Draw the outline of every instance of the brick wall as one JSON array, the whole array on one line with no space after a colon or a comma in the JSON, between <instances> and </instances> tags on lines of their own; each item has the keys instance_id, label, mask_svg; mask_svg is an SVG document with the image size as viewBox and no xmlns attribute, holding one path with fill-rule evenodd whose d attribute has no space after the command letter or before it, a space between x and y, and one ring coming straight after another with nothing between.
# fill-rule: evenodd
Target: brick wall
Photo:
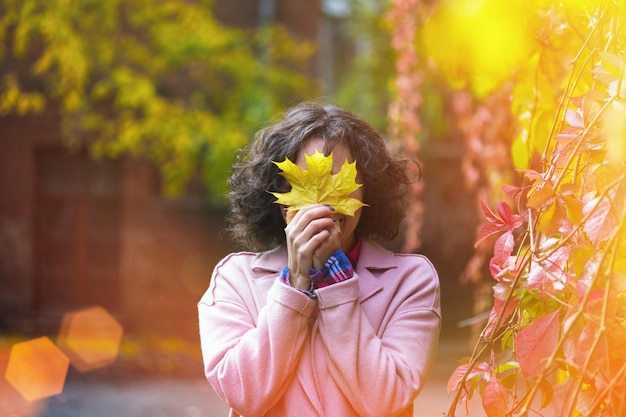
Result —
<instances>
[{"instance_id":1,"label":"brick wall","mask_svg":"<svg viewBox=\"0 0 626 417\"><path fill-rule=\"evenodd\" d=\"M173 201L161 196L158 176L153 166L145 161L127 158L102 168L102 162L92 160L83 153L70 153L62 146L56 114L50 111L38 116L0 118L0 330L30 333L55 332L63 314L73 309L96 303L109 309L128 330L196 334L196 303L208 285L212 269L220 258L233 250L223 233L223 213L211 206L200 190L189 193ZM81 183L87 189L79 190Z\"/></svg>"}]
</instances>

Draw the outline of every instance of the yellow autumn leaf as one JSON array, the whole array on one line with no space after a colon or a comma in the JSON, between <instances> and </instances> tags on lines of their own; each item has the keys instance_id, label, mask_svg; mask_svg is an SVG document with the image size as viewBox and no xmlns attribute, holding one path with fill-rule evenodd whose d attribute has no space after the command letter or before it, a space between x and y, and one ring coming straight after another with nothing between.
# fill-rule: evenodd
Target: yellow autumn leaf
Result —
<instances>
[{"instance_id":1,"label":"yellow autumn leaf","mask_svg":"<svg viewBox=\"0 0 626 417\"><path fill-rule=\"evenodd\" d=\"M319 203L331 205L337 213L353 216L360 207L367 205L349 195L355 191L363 185L356 183L357 172L356 167L356 162L350 163L346 160L338 173L332 175L333 157L332 153L326 156L317 151L312 155L305 155L307 170L302 169L287 158L282 162L274 162L281 170L280 174L289 182L292 188L290 192L284 193L271 192L277 198L276 203L287 206L289 211L298 210L308 205Z\"/></svg>"}]
</instances>

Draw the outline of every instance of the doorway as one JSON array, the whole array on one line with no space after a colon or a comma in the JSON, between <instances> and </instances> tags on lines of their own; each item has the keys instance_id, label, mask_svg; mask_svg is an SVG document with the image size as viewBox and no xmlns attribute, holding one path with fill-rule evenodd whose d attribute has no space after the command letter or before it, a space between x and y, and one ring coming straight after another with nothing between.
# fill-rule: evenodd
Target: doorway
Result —
<instances>
[{"instance_id":1,"label":"doorway","mask_svg":"<svg viewBox=\"0 0 626 417\"><path fill-rule=\"evenodd\" d=\"M118 310L120 301L121 178L121 164L119 160L90 158L86 151L71 153L64 148L37 149L34 156L35 172L35 209L34 236L35 250L33 307L38 314L52 318L59 317L69 310L97 304L113 312Z\"/></svg>"}]
</instances>

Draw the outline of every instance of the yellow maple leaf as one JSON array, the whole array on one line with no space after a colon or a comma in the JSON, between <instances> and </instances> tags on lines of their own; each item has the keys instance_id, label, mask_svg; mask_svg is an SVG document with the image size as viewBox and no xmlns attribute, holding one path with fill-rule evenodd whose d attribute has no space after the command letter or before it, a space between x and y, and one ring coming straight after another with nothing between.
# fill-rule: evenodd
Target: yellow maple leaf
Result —
<instances>
[{"instance_id":1,"label":"yellow maple leaf","mask_svg":"<svg viewBox=\"0 0 626 417\"><path fill-rule=\"evenodd\" d=\"M282 162L273 162L283 171L279 173L289 182L292 187L291 191L284 193L271 192L277 198L276 203L287 206L289 211L296 211L308 205L319 203L327 204L333 207L336 213L353 216L359 208L367 205L349 195L355 191L363 185L356 183L357 170L355 162L350 163L346 160L337 174L331 174L333 163L333 155L325 156L317 151L312 155L304 155L307 167L305 171L287 158Z\"/></svg>"}]
</instances>

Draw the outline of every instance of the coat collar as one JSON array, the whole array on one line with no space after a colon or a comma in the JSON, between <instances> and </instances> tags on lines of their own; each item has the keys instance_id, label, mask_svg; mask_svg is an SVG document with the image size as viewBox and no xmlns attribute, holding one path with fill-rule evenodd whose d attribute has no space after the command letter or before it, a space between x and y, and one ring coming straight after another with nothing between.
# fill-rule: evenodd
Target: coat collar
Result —
<instances>
[{"instance_id":1,"label":"coat collar","mask_svg":"<svg viewBox=\"0 0 626 417\"><path fill-rule=\"evenodd\" d=\"M269 272L273 273L281 271L287 264L287 249L285 244L268 251L258 253L251 263L252 270Z\"/></svg>"},{"instance_id":2,"label":"coat collar","mask_svg":"<svg viewBox=\"0 0 626 417\"><path fill-rule=\"evenodd\" d=\"M397 267L397 262L393 253L385 249L373 242L368 240L364 240L362 245L356 272L359 277L360 296L360 300L364 301L380 291L383 287L383 282L378 278L382 272ZM251 264L252 270L258 273L262 273L275 274L282 270L287 264L287 250L286 245L281 245L269 251L260 253L255 257Z\"/></svg>"},{"instance_id":3,"label":"coat collar","mask_svg":"<svg viewBox=\"0 0 626 417\"><path fill-rule=\"evenodd\" d=\"M360 276L364 271L385 270L397 267L397 263L393 253L383 248L374 242L367 240L363 240L356 273L357 272ZM253 270L263 270L271 273L280 271L286 266L287 252L286 245L283 244L269 251L259 253L252 262L251 266Z\"/></svg>"},{"instance_id":4,"label":"coat collar","mask_svg":"<svg viewBox=\"0 0 626 417\"><path fill-rule=\"evenodd\" d=\"M396 259L393 253L383 248L374 242L367 240L363 240L363 241L357 267L357 272L359 272L363 269L370 270L385 270L397 267Z\"/></svg>"}]
</instances>

